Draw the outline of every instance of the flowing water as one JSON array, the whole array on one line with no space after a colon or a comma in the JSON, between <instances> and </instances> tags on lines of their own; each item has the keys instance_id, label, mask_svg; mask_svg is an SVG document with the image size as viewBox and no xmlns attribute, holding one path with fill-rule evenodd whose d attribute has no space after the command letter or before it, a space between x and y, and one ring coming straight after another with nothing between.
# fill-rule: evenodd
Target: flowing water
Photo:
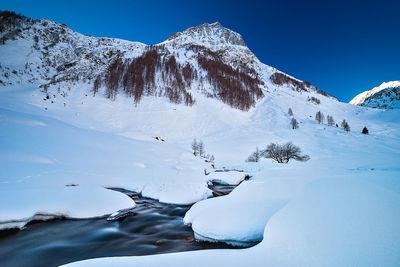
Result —
<instances>
[{"instance_id":1,"label":"flowing water","mask_svg":"<svg viewBox=\"0 0 400 267\"><path fill-rule=\"evenodd\" d=\"M113 221L107 220L108 216L99 218L74 220L70 219L63 219L48 221L38 221L29 223L24 230L15 230L0 231L0 266L54 266L85 259L110 256L146 255L204 249L213 249L236 248L223 243L198 242L194 240L194 235L191 228L183 224L183 218L190 206L177 205L161 203L153 199L144 198L134 192L113 188L116 190L126 194L133 198L137 205L134 209L125 215ZM234 188L217 187L225 194Z\"/></svg>"}]
</instances>

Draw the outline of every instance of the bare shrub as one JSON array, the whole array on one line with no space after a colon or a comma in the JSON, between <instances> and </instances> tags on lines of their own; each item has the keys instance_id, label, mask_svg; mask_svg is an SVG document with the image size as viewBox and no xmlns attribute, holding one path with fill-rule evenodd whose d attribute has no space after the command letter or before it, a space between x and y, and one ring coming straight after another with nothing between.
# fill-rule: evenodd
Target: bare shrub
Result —
<instances>
[{"instance_id":1,"label":"bare shrub","mask_svg":"<svg viewBox=\"0 0 400 267\"><path fill-rule=\"evenodd\" d=\"M261 152L261 156L272 159L279 163L288 163L290 159L293 159L299 161L307 161L311 158L307 155L301 155L301 149L297 146L293 145L290 141L288 143L281 145L274 143L269 144L266 149Z\"/></svg>"}]
</instances>

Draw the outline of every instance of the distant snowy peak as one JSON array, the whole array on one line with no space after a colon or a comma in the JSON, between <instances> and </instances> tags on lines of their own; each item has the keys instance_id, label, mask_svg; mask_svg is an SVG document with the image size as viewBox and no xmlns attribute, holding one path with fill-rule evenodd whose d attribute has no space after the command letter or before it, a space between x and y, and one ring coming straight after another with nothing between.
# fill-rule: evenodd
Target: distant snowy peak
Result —
<instances>
[{"instance_id":1,"label":"distant snowy peak","mask_svg":"<svg viewBox=\"0 0 400 267\"><path fill-rule=\"evenodd\" d=\"M388 82L385 82L371 90L363 92L355 97L350 101L350 104L368 107L375 108L387 109L400 108L400 81L392 81Z\"/></svg>"},{"instance_id":2,"label":"distant snowy peak","mask_svg":"<svg viewBox=\"0 0 400 267\"><path fill-rule=\"evenodd\" d=\"M222 46L232 45L239 46L246 46L245 42L240 34L233 31L222 26L219 22L216 22L211 24L207 23L197 26L188 28L184 31L176 33L162 44L174 43L179 45L192 44L196 44L205 46L209 48L219 48Z\"/></svg>"}]
</instances>

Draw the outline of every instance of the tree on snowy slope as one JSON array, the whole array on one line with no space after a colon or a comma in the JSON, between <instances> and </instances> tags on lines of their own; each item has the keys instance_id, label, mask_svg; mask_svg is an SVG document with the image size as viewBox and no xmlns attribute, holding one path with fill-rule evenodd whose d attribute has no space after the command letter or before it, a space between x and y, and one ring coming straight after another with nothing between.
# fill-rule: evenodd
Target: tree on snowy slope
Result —
<instances>
[{"instance_id":1,"label":"tree on snowy slope","mask_svg":"<svg viewBox=\"0 0 400 267\"><path fill-rule=\"evenodd\" d=\"M327 118L327 119L328 126L332 126L336 123L335 122L332 116L328 115Z\"/></svg>"},{"instance_id":2,"label":"tree on snowy slope","mask_svg":"<svg viewBox=\"0 0 400 267\"><path fill-rule=\"evenodd\" d=\"M292 129L296 129L300 126L299 125L296 119L294 118L292 118L291 121L291 125Z\"/></svg>"},{"instance_id":3,"label":"tree on snowy slope","mask_svg":"<svg viewBox=\"0 0 400 267\"><path fill-rule=\"evenodd\" d=\"M324 122L324 116L322 112L320 111L319 110L316 114L315 118L318 123L320 124Z\"/></svg>"},{"instance_id":4,"label":"tree on snowy slope","mask_svg":"<svg viewBox=\"0 0 400 267\"><path fill-rule=\"evenodd\" d=\"M97 94L98 90L100 87L102 82L101 78L100 74L99 77L98 75L94 82L93 89L92 88L93 96L95 96Z\"/></svg>"},{"instance_id":5,"label":"tree on snowy slope","mask_svg":"<svg viewBox=\"0 0 400 267\"><path fill-rule=\"evenodd\" d=\"M341 127L347 132L351 131L350 130L350 127L346 120L343 120L341 124Z\"/></svg>"},{"instance_id":6,"label":"tree on snowy slope","mask_svg":"<svg viewBox=\"0 0 400 267\"><path fill-rule=\"evenodd\" d=\"M210 159L209 160L210 163L214 163L215 158L214 155L211 155Z\"/></svg>"},{"instance_id":7,"label":"tree on snowy slope","mask_svg":"<svg viewBox=\"0 0 400 267\"><path fill-rule=\"evenodd\" d=\"M193 153L194 157L195 156L207 157L205 155L205 150L203 141L200 140L199 143L195 138L192 142L191 146Z\"/></svg>"},{"instance_id":8,"label":"tree on snowy slope","mask_svg":"<svg viewBox=\"0 0 400 267\"><path fill-rule=\"evenodd\" d=\"M307 155L301 155L301 149L297 146L293 145L290 141L288 143L281 145L273 143L269 144L266 149L261 152L261 156L272 159L279 163L288 163L290 159L293 159L299 161L307 161L311 158Z\"/></svg>"},{"instance_id":9,"label":"tree on snowy slope","mask_svg":"<svg viewBox=\"0 0 400 267\"><path fill-rule=\"evenodd\" d=\"M203 141L200 140L199 144L198 142L198 152L201 157L204 157L205 153L205 150Z\"/></svg>"},{"instance_id":10,"label":"tree on snowy slope","mask_svg":"<svg viewBox=\"0 0 400 267\"><path fill-rule=\"evenodd\" d=\"M193 155L196 156L199 154L199 147L196 139L194 139L191 145L192 151L193 151Z\"/></svg>"}]
</instances>

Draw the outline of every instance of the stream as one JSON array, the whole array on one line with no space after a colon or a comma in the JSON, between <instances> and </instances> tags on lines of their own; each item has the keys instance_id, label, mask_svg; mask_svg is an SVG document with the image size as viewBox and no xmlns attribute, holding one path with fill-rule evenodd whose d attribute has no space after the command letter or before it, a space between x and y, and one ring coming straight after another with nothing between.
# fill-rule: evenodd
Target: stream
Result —
<instances>
[{"instance_id":1,"label":"stream","mask_svg":"<svg viewBox=\"0 0 400 267\"><path fill-rule=\"evenodd\" d=\"M156 200L142 197L139 193L117 188L109 188L129 195L137 203L136 207L122 217L117 217L113 220L106 220L110 216L88 219L59 219L48 221L32 221L22 230L13 229L0 231L0 266L56 266L76 261L99 257L148 255L206 249L217 249L238 248L222 243L201 242L195 241L192 229L183 223L183 217L191 206L161 203ZM233 186L213 185L208 186L214 191L216 196L226 194L233 190Z\"/></svg>"}]
</instances>

